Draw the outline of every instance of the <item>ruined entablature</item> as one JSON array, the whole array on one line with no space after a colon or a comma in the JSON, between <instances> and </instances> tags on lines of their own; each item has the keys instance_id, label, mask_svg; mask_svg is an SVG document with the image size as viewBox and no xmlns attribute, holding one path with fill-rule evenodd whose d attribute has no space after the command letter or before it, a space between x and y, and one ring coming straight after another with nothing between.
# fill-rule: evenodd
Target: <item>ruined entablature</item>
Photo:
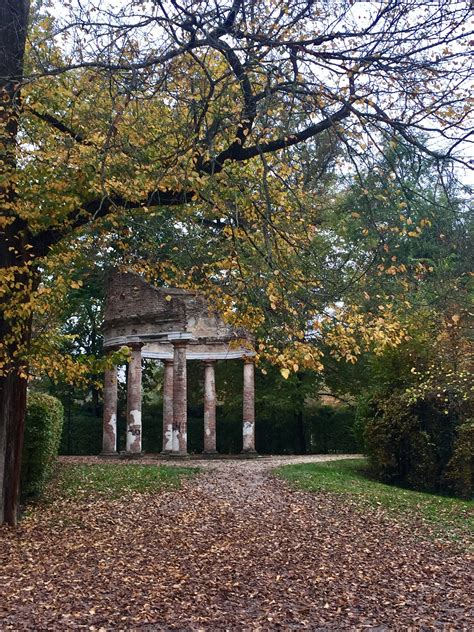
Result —
<instances>
[{"instance_id":1,"label":"ruined entablature","mask_svg":"<svg viewBox=\"0 0 474 632\"><path fill-rule=\"evenodd\" d=\"M124 346L140 345L142 349L142 357L165 360L173 357L172 341L179 339L188 340L187 359L213 360L239 358L253 355L252 351L251 336L243 330L235 330L225 323L219 315L212 310L206 298L193 291L176 288L166 288L153 286L137 274L129 272L114 272L109 277L104 322L104 347L108 350Z\"/></svg>"}]
</instances>

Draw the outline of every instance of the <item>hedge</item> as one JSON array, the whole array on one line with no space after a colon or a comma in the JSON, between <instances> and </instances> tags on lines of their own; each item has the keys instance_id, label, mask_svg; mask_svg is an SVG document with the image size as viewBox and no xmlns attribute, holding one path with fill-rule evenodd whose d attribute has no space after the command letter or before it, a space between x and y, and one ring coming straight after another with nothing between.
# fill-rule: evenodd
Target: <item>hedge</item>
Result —
<instances>
[{"instance_id":1,"label":"hedge","mask_svg":"<svg viewBox=\"0 0 474 632\"><path fill-rule=\"evenodd\" d=\"M58 452L63 424L63 406L57 398L41 392L30 392L28 396L22 467L22 497L25 499L36 496L40 493L45 483L51 474Z\"/></svg>"},{"instance_id":2,"label":"hedge","mask_svg":"<svg viewBox=\"0 0 474 632\"><path fill-rule=\"evenodd\" d=\"M300 420L292 409L257 403L256 412L256 450L262 454L297 454L302 452L302 433L304 433L304 447L308 453L353 453L362 451L362 444L354 432L354 413L351 409L326 406L305 407ZM102 448L102 422L88 402L82 405L76 404L68 406L60 449L60 454L87 455L99 454ZM217 450L223 454L238 454L242 449L242 421L241 402L217 407ZM159 453L162 448L162 404L160 400L152 403L144 401L142 412L143 434L143 450L148 453ZM203 448L203 406L188 404L188 448L191 453L200 453ZM123 449L125 442L125 405L119 407L117 424L119 449Z\"/></svg>"},{"instance_id":3,"label":"hedge","mask_svg":"<svg viewBox=\"0 0 474 632\"><path fill-rule=\"evenodd\" d=\"M458 427L453 445L453 449L451 458L443 475L443 487L461 498L469 499L473 497L474 493L474 420L469 420Z\"/></svg>"},{"instance_id":4,"label":"hedge","mask_svg":"<svg viewBox=\"0 0 474 632\"><path fill-rule=\"evenodd\" d=\"M412 488L421 491L439 493L448 493L470 499L474 490L473 473L474 424L470 419L463 424L456 413L450 410L446 411L439 404L436 397L430 394L414 402L410 401L403 392L395 392L387 397L373 398L370 406L363 411L370 416L366 421L365 430L365 446L372 472L379 480Z\"/></svg>"}]
</instances>

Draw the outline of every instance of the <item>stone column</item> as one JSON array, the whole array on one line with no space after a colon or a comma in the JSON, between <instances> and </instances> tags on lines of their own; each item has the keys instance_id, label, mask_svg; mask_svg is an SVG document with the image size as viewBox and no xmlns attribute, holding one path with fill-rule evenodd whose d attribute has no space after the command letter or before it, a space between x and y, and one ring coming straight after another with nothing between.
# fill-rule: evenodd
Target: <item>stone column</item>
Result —
<instances>
[{"instance_id":1,"label":"stone column","mask_svg":"<svg viewBox=\"0 0 474 632\"><path fill-rule=\"evenodd\" d=\"M167 454L172 452L173 446L173 378L174 364L173 360L163 360L164 368L163 397L163 445L162 454Z\"/></svg>"},{"instance_id":2,"label":"stone column","mask_svg":"<svg viewBox=\"0 0 474 632\"><path fill-rule=\"evenodd\" d=\"M131 455L140 455L142 451L142 426L141 415L142 395L141 390L142 376L141 347L135 347L132 350L128 368L127 393L127 423L126 446L126 454Z\"/></svg>"},{"instance_id":3,"label":"stone column","mask_svg":"<svg viewBox=\"0 0 474 632\"><path fill-rule=\"evenodd\" d=\"M186 342L177 340L172 342L174 349L173 395L173 422L172 455L187 456L187 382L186 359Z\"/></svg>"},{"instance_id":4,"label":"stone column","mask_svg":"<svg viewBox=\"0 0 474 632\"><path fill-rule=\"evenodd\" d=\"M204 400L204 454L217 454L216 445L216 400L215 377L215 361L205 361Z\"/></svg>"},{"instance_id":5,"label":"stone column","mask_svg":"<svg viewBox=\"0 0 474 632\"><path fill-rule=\"evenodd\" d=\"M254 364L252 360L244 360L243 383L243 448L242 453L251 454L255 453L255 398L254 375Z\"/></svg>"},{"instance_id":6,"label":"stone column","mask_svg":"<svg viewBox=\"0 0 474 632\"><path fill-rule=\"evenodd\" d=\"M103 421L103 442L101 454L104 456L117 454L117 368L105 369L104 380L104 389L103 398L104 402Z\"/></svg>"}]
</instances>

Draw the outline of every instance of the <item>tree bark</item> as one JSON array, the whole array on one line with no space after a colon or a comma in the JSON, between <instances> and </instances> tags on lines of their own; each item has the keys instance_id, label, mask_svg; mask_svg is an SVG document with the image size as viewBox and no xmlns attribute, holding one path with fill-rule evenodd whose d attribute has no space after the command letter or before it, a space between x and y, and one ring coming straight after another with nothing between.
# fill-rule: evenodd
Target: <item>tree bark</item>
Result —
<instances>
[{"instance_id":1,"label":"tree bark","mask_svg":"<svg viewBox=\"0 0 474 632\"><path fill-rule=\"evenodd\" d=\"M21 465L26 404L27 381L25 377L25 365L20 353L28 345L31 333L31 318L26 315L24 319L14 322L5 315L5 308L18 288L18 301L27 301L28 290L32 290L33 282L28 271L28 264L32 257L30 252L31 238L27 225L15 212L16 191L15 180L19 109L20 105L20 88L23 75L24 54L29 12L29 0L3 0L0 4L0 123L0 163L1 167L0 204L0 215L4 221L0 234L0 268L13 274L2 289L2 302L0 306L0 339L2 343L2 363L0 367L0 521L15 525L18 519Z\"/></svg>"},{"instance_id":2,"label":"tree bark","mask_svg":"<svg viewBox=\"0 0 474 632\"><path fill-rule=\"evenodd\" d=\"M0 507L0 524L4 522L16 526L19 513L20 482L21 474L21 457L22 453L26 404L27 381L16 372L12 370L7 376L0 378L0 448L1 452L0 467L1 502Z\"/></svg>"}]
</instances>

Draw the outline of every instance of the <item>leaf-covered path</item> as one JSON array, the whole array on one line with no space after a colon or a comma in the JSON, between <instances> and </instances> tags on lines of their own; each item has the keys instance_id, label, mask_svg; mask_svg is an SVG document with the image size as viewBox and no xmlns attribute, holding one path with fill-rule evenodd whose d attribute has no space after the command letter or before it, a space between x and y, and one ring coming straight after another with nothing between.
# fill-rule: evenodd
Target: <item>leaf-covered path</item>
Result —
<instances>
[{"instance_id":1,"label":"leaf-covered path","mask_svg":"<svg viewBox=\"0 0 474 632\"><path fill-rule=\"evenodd\" d=\"M416 524L402 525L374 511L362 513L344 499L328 494L313 494L295 491L269 474L272 466L302 460L282 459L210 462L202 475L184 482L181 489L152 495L136 494L126 500L63 501L36 511L26 518L16 532L8 528L0 529L0 629L62 630L66 629L107 630L243 630L408 629L473 629L474 621L472 606L472 582L467 554L450 545L430 541Z\"/></svg>"}]
</instances>

